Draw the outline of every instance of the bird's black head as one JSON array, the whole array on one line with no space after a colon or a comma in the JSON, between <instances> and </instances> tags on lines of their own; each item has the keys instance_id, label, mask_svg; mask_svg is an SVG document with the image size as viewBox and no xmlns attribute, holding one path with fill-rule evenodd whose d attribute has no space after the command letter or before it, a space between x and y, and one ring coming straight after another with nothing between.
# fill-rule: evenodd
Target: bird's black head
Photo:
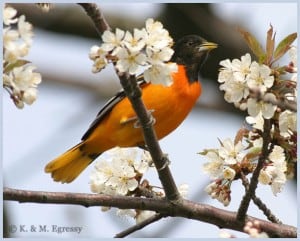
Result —
<instances>
[{"instance_id":1,"label":"bird's black head","mask_svg":"<svg viewBox=\"0 0 300 241\"><path fill-rule=\"evenodd\" d=\"M172 57L171 61L181 65L185 66L187 71L188 77L191 82L198 80L198 74L209 53L211 49L217 48L217 44L207 41L199 36L195 35L189 35L182 38L176 42L173 48L174 49L174 53Z\"/></svg>"}]
</instances>

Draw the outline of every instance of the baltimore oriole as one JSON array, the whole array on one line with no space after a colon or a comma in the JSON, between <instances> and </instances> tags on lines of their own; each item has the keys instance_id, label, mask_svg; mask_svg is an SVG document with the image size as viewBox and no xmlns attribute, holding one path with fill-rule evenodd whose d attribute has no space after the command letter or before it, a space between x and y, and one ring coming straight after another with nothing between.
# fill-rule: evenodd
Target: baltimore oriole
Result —
<instances>
[{"instance_id":1,"label":"baltimore oriole","mask_svg":"<svg viewBox=\"0 0 300 241\"><path fill-rule=\"evenodd\" d=\"M208 55L209 51L217 47L217 44L207 41L196 35L188 35L177 41L174 47L174 52L171 61L177 63L178 67L178 71L172 74L173 84L169 86L157 85L145 82L141 84L142 92L142 99L147 109L152 111L152 114L155 120L154 128L158 139L163 138L177 128L186 117L193 107L201 93L201 84L198 79L199 71ZM72 182L87 166L105 151L117 146L124 147L131 147L143 145L143 137L141 129L136 126L137 120L136 115L128 99L122 90L116 96L109 100L105 106L101 109L96 118L82 138L82 141L78 144L47 164L45 168L45 172L50 173L55 181L66 183Z\"/></svg>"}]
</instances>

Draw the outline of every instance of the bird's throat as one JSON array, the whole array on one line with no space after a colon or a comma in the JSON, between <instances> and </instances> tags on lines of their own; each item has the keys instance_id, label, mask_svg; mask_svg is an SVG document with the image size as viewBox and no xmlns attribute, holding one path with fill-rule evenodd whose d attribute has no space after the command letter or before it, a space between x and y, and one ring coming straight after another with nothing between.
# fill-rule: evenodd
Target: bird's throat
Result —
<instances>
[{"instance_id":1,"label":"bird's throat","mask_svg":"<svg viewBox=\"0 0 300 241\"><path fill-rule=\"evenodd\" d=\"M201 66L200 64L193 64L195 65L190 65L185 67L186 69L187 76L189 83L193 83L198 81L199 77L199 74Z\"/></svg>"}]
</instances>

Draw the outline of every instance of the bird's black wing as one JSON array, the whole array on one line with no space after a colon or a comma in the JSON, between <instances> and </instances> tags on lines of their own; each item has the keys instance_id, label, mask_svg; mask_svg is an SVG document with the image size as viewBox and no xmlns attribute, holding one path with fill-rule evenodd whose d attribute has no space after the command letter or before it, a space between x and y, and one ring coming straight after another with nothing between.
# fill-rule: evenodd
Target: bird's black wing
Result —
<instances>
[{"instance_id":1,"label":"bird's black wing","mask_svg":"<svg viewBox=\"0 0 300 241\"><path fill-rule=\"evenodd\" d=\"M91 124L89 127L89 128L85 133L81 139L84 140L86 140L89 136L103 119L112 109L114 106L126 97L124 90L121 90L113 97L109 100L107 102L98 113L95 119ZM145 84L146 83L144 80L142 75L138 77L137 76L139 86L141 86Z\"/></svg>"}]
</instances>

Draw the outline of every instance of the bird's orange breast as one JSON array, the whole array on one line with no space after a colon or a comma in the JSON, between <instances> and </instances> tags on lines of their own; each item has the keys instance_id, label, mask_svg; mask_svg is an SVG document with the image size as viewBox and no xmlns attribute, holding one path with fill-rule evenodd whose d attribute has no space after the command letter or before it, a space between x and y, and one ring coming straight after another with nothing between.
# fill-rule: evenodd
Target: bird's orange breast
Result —
<instances>
[{"instance_id":1,"label":"bird's orange breast","mask_svg":"<svg viewBox=\"0 0 300 241\"><path fill-rule=\"evenodd\" d=\"M162 85L155 85L151 84L145 85L142 90L142 99L147 109L151 111L155 121L154 127L158 138L159 139L163 138L178 127L186 117L193 107L201 93L201 85L198 80L190 84L185 73L184 66L178 65L178 72L173 74L173 84L167 87ZM90 149L93 149L98 152L103 152L115 146L127 147L139 145L143 144L143 137L141 128L138 127L135 113L131 106L130 101L125 97L123 100L116 104L111 111L93 131L85 142Z\"/></svg>"}]
</instances>

